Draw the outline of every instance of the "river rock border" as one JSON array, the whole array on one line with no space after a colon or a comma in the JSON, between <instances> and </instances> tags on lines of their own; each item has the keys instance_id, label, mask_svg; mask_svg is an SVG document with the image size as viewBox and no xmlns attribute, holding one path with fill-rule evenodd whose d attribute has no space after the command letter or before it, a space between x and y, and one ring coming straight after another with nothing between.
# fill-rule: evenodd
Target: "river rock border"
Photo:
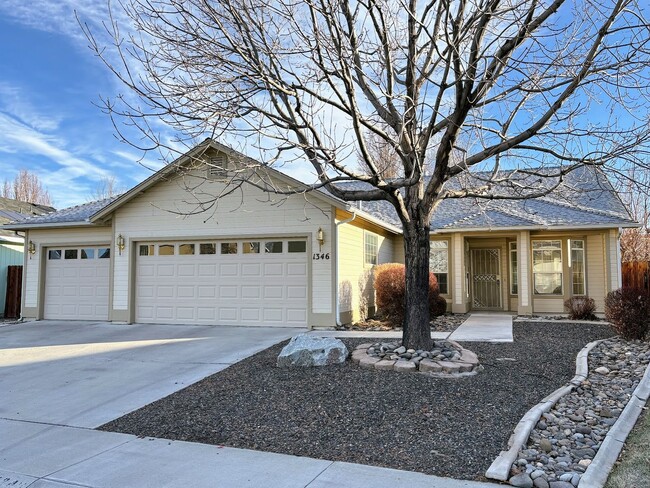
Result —
<instances>
[{"instance_id":1,"label":"river rock border","mask_svg":"<svg viewBox=\"0 0 650 488\"><path fill-rule=\"evenodd\" d=\"M473 352L464 348L455 341L443 340L445 341L434 341L434 348L430 351L408 349L399 343L380 342L359 344L352 353L352 361L359 364L363 369L390 370L401 372L419 372L441 377L453 377L474 375L482 369L477 355Z\"/></svg>"},{"instance_id":2,"label":"river rock border","mask_svg":"<svg viewBox=\"0 0 650 488\"><path fill-rule=\"evenodd\" d=\"M576 375L570 383L556 391L530 410L519 423L509 441L509 450L501 453L486 472L486 477L507 481L513 486L543 488L602 487L619 453L623 443L650 394L650 344L636 341L627 342L617 338L589 343L576 357Z\"/></svg>"}]
</instances>

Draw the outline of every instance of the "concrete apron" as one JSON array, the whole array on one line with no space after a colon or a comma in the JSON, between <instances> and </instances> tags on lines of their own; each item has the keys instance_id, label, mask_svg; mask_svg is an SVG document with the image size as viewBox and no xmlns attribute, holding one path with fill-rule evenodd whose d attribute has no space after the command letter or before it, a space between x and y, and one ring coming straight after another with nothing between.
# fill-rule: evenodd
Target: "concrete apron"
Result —
<instances>
[{"instance_id":1,"label":"concrete apron","mask_svg":"<svg viewBox=\"0 0 650 488\"><path fill-rule=\"evenodd\" d=\"M189 486L196 488L220 486L220 488L273 487L299 488L354 487L393 488L397 486L408 486L414 488L491 488L494 484L450 479L397 470L226 447L150 438L139 438L131 435L10 420L0 420L0 487L60 488L78 486L97 488L121 488L126 487L153 488Z\"/></svg>"}]
</instances>

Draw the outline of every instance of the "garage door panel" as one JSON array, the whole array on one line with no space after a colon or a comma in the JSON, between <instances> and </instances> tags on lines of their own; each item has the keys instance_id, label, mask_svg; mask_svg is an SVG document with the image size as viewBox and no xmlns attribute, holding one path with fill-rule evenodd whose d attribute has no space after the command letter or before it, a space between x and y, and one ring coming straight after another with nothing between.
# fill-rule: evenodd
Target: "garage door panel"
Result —
<instances>
[{"instance_id":1,"label":"garage door panel","mask_svg":"<svg viewBox=\"0 0 650 488\"><path fill-rule=\"evenodd\" d=\"M83 268L79 268L79 278L95 278L97 274L95 269L87 267Z\"/></svg>"},{"instance_id":2,"label":"garage door panel","mask_svg":"<svg viewBox=\"0 0 650 488\"><path fill-rule=\"evenodd\" d=\"M191 277L195 276L196 272L195 267L193 264L180 264L182 265L178 265L178 270L177 275L180 277Z\"/></svg>"},{"instance_id":3,"label":"garage door panel","mask_svg":"<svg viewBox=\"0 0 650 488\"><path fill-rule=\"evenodd\" d=\"M231 321L234 323L236 322L238 317L237 314L237 309L235 308L230 308L223 307L219 308L219 318L221 321L225 321L227 322Z\"/></svg>"},{"instance_id":4,"label":"garage door panel","mask_svg":"<svg viewBox=\"0 0 650 488\"><path fill-rule=\"evenodd\" d=\"M220 276L225 277L234 277L238 276L239 272L239 268L238 264L230 263L225 264L219 264L219 272Z\"/></svg>"},{"instance_id":5,"label":"garage door panel","mask_svg":"<svg viewBox=\"0 0 650 488\"><path fill-rule=\"evenodd\" d=\"M261 295L260 285L255 286L251 285L242 285L241 290L243 300L244 299L260 299Z\"/></svg>"},{"instance_id":6,"label":"garage door panel","mask_svg":"<svg viewBox=\"0 0 650 488\"><path fill-rule=\"evenodd\" d=\"M194 299L196 298L196 294L195 287L191 286L178 286L177 290L177 297L181 299Z\"/></svg>"},{"instance_id":7,"label":"garage door panel","mask_svg":"<svg viewBox=\"0 0 650 488\"><path fill-rule=\"evenodd\" d=\"M261 265L258 263L243 263L242 266L242 272L241 270L242 277L260 277L262 274Z\"/></svg>"},{"instance_id":8,"label":"garage door panel","mask_svg":"<svg viewBox=\"0 0 650 488\"><path fill-rule=\"evenodd\" d=\"M307 299L307 286L287 286L287 299Z\"/></svg>"},{"instance_id":9,"label":"garage door panel","mask_svg":"<svg viewBox=\"0 0 650 488\"><path fill-rule=\"evenodd\" d=\"M198 289L198 297L201 298L216 298L216 286L199 286Z\"/></svg>"},{"instance_id":10,"label":"garage door panel","mask_svg":"<svg viewBox=\"0 0 650 488\"><path fill-rule=\"evenodd\" d=\"M159 256L155 254L136 257L136 321L143 322L178 323L195 323L215 325L246 325L307 326L307 253L286 253L288 246L284 243L284 253L243 253L244 243L264 239L248 239L237 242L237 253L221 254L222 246L217 241L215 254L178 255L179 244L176 244L174 255ZM194 242L195 249L203 249L200 242ZM156 243L143 244L157 249ZM235 243L231 238L228 243Z\"/></svg>"},{"instance_id":11,"label":"garage door panel","mask_svg":"<svg viewBox=\"0 0 650 488\"><path fill-rule=\"evenodd\" d=\"M66 260L64 266L65 266L62 271L61 277L65 279L68 278L77 278L79 275L79 271L78 264L73 261Z\"/></svg>"},{"instance_id":12,"label":"garage door panel","mask_svg":"<svg viewBox=\"0 0 650 488\"><path fill-rule=\"evenodd\" d=\"M160 265L156 267L156 273L158 277L173 277L175 273L175 266L172 264L163 264L165 265Z\"/></svg>"},{"instance_id":13,"label":"garage door panel","mask_svg":"<svg viewBox=\"0 0 650 488\"><path fill-rule=\"evenodd\" d=\"M283 276L283 263L264 263L264 276L272 276L279 277Z\"/></svg>"}]
</instances>

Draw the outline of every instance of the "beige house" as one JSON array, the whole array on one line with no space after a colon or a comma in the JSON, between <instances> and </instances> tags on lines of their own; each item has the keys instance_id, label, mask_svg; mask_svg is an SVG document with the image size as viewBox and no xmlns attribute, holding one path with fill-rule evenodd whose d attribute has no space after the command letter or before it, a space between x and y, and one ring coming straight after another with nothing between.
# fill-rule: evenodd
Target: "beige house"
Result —
<instances>
[{"instance_id":1,"label":"beige house","mask_svg":"<svg viewBox=\"0 0 650 488\"><path fill-rule=\"evenodd\" d=\"M26 245L23 299L23 318L186 324L314 327L347 323L374 312L372 273L374 264L405 260L400 225L384 202L356 204L344 202L321 191L284 196L264 190L304 189L303 184L275 170L253 171L250 159L209 139L120 197L74 207L8 224L7 229L24 232ZM593 296L601 313L605 294L620 286L619 229L636 225L605 178L598 170L584 169L566 187L572 189L534 200L481 202L464 200L444 201L432 219L431 267L452 312L491 310L523 314L563 312L563 300L576 294ZM232 187L233 180L246 182Z\"/></svg>"}]
</instances>

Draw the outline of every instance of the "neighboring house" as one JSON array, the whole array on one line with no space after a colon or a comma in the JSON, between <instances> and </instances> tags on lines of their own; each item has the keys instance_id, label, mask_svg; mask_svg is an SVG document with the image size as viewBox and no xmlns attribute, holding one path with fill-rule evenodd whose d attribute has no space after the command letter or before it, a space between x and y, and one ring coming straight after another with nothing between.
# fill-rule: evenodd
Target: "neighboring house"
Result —
<instances>
[{"instance_id":1,"label":"neighboring house","mask_svg":"<svg viewBox=\"0 0 650 488\"><path fill-rule=\"evenodd\" d=\"M8 266L17 265L23 265L24 257L24 238L16 232L0 228L0 317L4 315L6 294L7 288L7 272ZM0 197L0 225L14 221L24 219L26 216L41 215L55 210L51 207Z\"/></svg>"},{"instance_id":2,"label":"neighboring house","mask_svg":"<svg viewBox=\"0 0 650 488\"><path fill-rule=\"evenodd\" d=\"M24 231L37 250L26 261L23 314L25 318L109 320L122 322L292 326L331 326L337 322L349 322L373 311L372 269L375 264L405 260L401 231L392 209L383 202L357 204L344 202L322 191L283 196L266 193L258 187L271 185L279 190L304 188L303 184L274 170L248 175L248 184L224 194L226 172L246 171L247 158L209 139L121 196L19 221L6 228ZM451 312L495 310L526 314L563 312L563 301L570 296L587 294L595 299L601 313L606 293L620 286L619 232L622 227L636 226L606 178L597 169L585 168L568 177L562 190L536 200L483 202L466 199L443 201L432 219L431 263ZM218 202L210 202L211 195L222 195Z\"/></svg>"}]
</instances>

